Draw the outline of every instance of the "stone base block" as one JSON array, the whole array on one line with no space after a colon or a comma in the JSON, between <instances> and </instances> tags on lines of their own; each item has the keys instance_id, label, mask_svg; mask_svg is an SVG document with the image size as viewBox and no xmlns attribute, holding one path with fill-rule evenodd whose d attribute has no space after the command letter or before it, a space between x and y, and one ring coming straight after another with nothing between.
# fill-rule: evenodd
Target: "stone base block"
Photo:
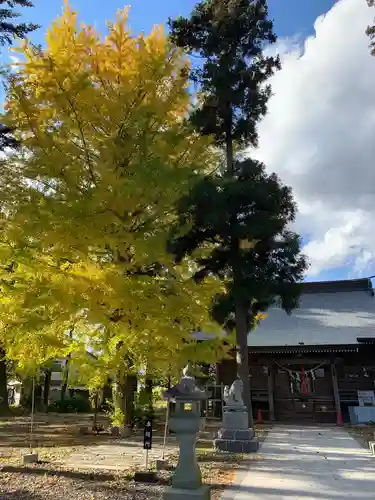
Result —
<instances>
[{"instance_id":1,"label":"stone base block","mask_svg":"<svg viewBox=\"0 0 375 500\"><path fill-rule=\"evenodd\" d=\"M218 438L220 439L234 441L248 441L253 439L254 437L254 430L250 428L248 429L231 429L221 428L218 432Z\"/></svg>"},{"instance_id":2,"label":"stone base block","mask_svg":"<svg viewBox=\"0 0 375 500\"><path fill-rule=\"evenodd\" d=\"M249 428L248 413L247 411L223 411L223 428L228 429L245 429L245 430Z\"/></svg>"},{"instance_id":3,"label":"stone base block","mask_svg":"<svg viewBox=\"0 0 375 500\"><path fill-rule=\"evenodd\" d=\"M236 440L222 439L218 438L214 440L214 446L217 451L220 451L232 453L250 453L257 452L259 448L259 444L258 439L254 438L250 440Z\"/></svg>"},{"instance_id":4,"label":"stone base block","mask_svg":"<svg viewBox=\"0 0 375 500\"><path fill-rule=\"evenodd\" d=\"M369 441L369 448L372 455L375 455L375 441Z\"/></svg>"},{"instance_id":5,"label":"stone base block","mask_svg":"<svg viewBox=\"0 0 375 500\"><path fill-rule=\"evenodd\" d=\"M199 431L203 432L205 430L206 424L206 418L202 417L200 418Z\"/></svg>"},{"instance_id":6,"label":"stone base block","mask_svg":"<svg viewBox=\"0 0 375 500\"><path fill-rule=\"evenodd\" d=\"M168 461L164 459L157 459L156 462L156 469L157 471L164 470L168 468Z\"/></svg>"},{"instance_id":7,"label":"stone base block","mask_svg":"<svg viewBox=\"0 0 375 500\"><path fill-rule=\"evenodd\" d=\"M38 463L39 458L37 453L30 453L23 456L23 463L24 465L34 463Z\"/></svg>"},{"instance_id":8,"label":"stone base block","mask_svg":"<svg viewBox=\"0 0 375 500\"><path fill-rule=\"evenodd\" d=\"M181 489L170 487L166 488L163 493L163 500L210 500L211 496L210 487L205 485L195 490Z\"/></svg>"},{"instance_id":9,"label":"stone base block","mask_svg":"<svg viewBox=\"0 0 375 500\"><path fill-rule=\"evenodd\" d=\"M148 483L152 484L157 482L157 479L156 472L152 471L139 471L134 473L134 481L137 482L144 483Z\"/></svg>"}]
</instances>

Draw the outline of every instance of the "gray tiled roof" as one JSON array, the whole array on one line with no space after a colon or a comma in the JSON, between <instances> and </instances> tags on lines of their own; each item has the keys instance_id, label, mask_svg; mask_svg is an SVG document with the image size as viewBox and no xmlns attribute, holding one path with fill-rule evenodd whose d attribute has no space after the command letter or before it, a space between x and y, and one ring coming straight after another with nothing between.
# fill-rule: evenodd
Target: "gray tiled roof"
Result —
<instances>
[{"instance_id":1,"label":"gray tiled roof","mask_svg":"<svg viewBox=\"0 0 375 500\"><path fill-rule=\"evenodd\" d=\"M277 307L268 310L266 319L261 322L257 329L248 335L248 345L256 347L281 346L319 345L356 344L358 337L375 338L375 299L371 293L371 289L361 290L357 288L352 291L348 290L322 293L321 289L316 293L310 289L301 296L299 308L294 310L290 316Z\"/></svg>"}]
</instances>

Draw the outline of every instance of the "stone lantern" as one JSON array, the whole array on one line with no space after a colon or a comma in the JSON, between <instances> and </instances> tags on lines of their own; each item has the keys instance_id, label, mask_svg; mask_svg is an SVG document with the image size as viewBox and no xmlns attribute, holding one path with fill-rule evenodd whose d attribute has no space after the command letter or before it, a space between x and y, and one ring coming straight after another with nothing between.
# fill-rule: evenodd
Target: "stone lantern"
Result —
<instances>
[{"instance_id":1,"label":"stone lantern","mask_svg":"<svg viewBox=\"0 0 375 500\"><path fill-rule=\"evenodd\" d=\"M202 484L201 472L198 465L196 455L196 442L200 424L200 407L201 401L207 398L207 393L196 386L194 377L189 374L189 365L183 371L183 375L180 382L169 390L164 392L166 399L175 401L175 408L170 417L169 425L171 430L175 433L177 441L179 445L179 458L177 467L173 477L171 487L166 488L163 495L163 500L188 500L195 499L210 500L210 487Z\"/></svg>"}]
</instances>

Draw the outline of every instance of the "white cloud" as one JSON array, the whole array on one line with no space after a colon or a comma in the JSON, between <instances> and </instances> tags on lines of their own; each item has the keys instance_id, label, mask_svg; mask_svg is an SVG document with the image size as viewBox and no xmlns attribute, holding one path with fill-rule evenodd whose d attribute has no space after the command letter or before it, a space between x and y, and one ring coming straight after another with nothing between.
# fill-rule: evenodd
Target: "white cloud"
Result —
<instances>
[{"instance_id":1,"label":"white cloud","mask_svg":"<svg viewBox=\"0 0 375 500\"><path fill-rule=\"evenodd\" d=\"M260 144L256 156L265 162L269 170L277 172L284 181L293 187L300 211L296 224L297 230L310 241L305 248L311 262L310 275L318 275L322 270L352 264L352 273L362 274L375 259L375 58L370 56L365 29L372 22L375 12L363 0L339 0L327 14L317 19L315 25L315 35L302 42L295 38L280 41L278 47L283 63L283 69L271 78L273 94L269 104L269 112L259 126Z\"/></svg>"}]
</instances>

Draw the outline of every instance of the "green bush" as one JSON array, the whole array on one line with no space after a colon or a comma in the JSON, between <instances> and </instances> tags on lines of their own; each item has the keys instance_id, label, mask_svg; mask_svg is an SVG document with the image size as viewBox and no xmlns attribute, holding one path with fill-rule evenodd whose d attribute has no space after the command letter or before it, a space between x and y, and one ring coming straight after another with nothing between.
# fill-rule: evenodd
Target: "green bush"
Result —
<instances>
[{"instance_id":1,"label":"green bush","mask_svg":"<svg viewBox=\"0 0 375 500\"><path fill-rule=\"evenodd\" d=\"M154 398L150 401L149 395L143 387L139 392L135 393L134 398L134 403L133 424L139 426L143 426L145 420L150 418L154 419L153 400Z\"/></svg>"},{"instance_id":2,"label":"green bush","mask_svg":"<svg viewBox=\"0 0 375 500\"><path fill-rule=\"evenodd\" d=\"M124 424L125 419L125 415L123 411L117 408L115 409L114 409L112 414L111 416L111 420L112 426L121 428Z\"/></svg>"},{"instance_id":3,"label":"green bush","mask_svg":"<svg viewBox=\"0 0 375 500\"><path fill-rule=\"evenodd\" d=\"M92 411L91 405L89 401L82 398L78 398L72 397L74 398L69 398L62 400L64 401L58 400L51 403L49 407L49 411L60 413L88 413Z\"/></svg>"}]
</instances>

